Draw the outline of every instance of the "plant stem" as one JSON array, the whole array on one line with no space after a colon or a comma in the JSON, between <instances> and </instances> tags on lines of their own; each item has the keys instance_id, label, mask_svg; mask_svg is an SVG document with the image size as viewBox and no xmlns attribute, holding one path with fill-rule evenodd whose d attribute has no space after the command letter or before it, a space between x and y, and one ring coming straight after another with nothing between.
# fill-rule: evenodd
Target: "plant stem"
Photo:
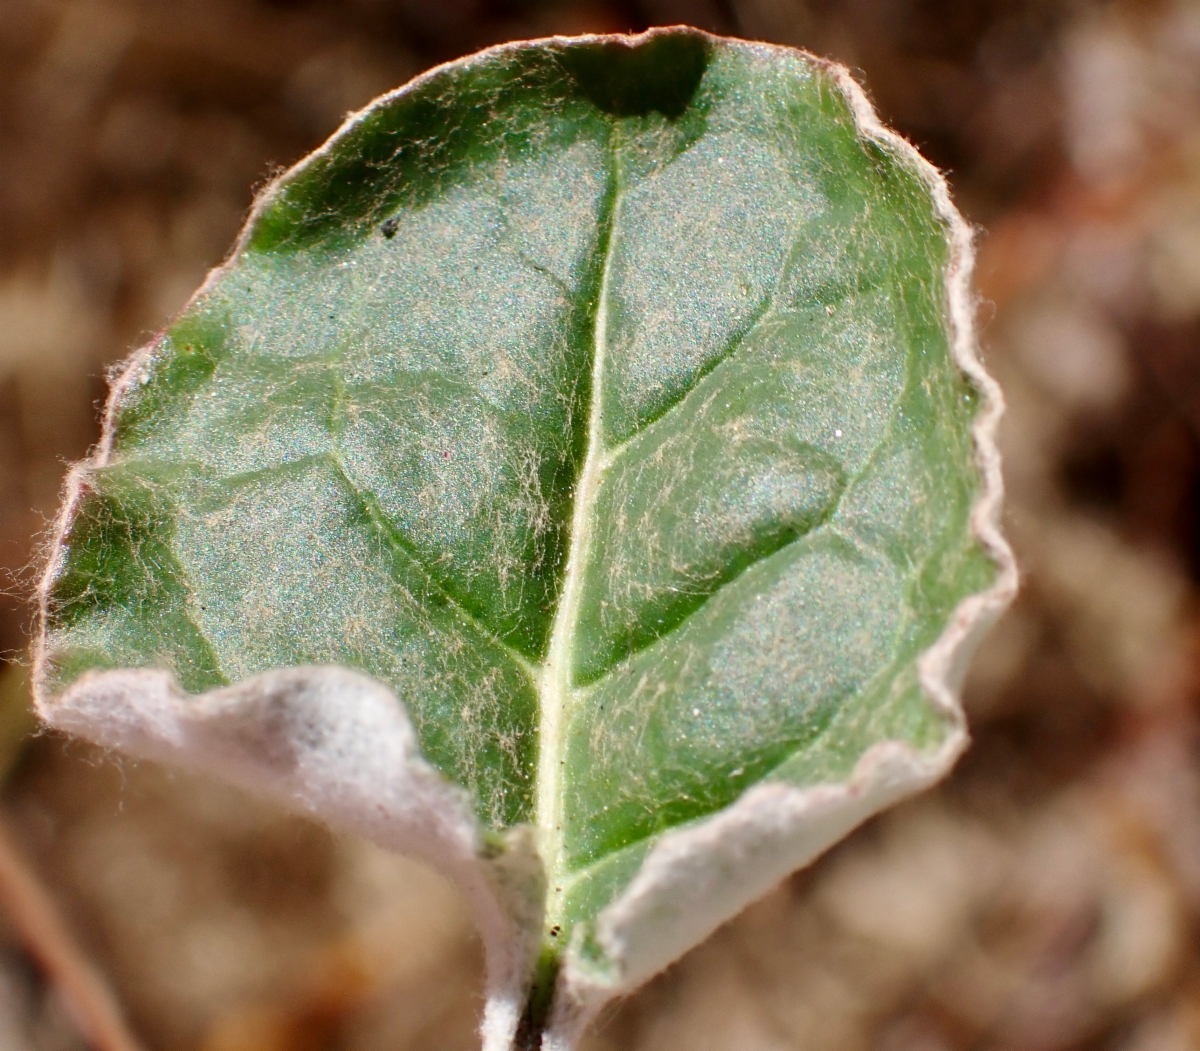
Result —
<instances>
[{"instance_id":1,"label":"plant stem","mask_svg":"<svg viewBox=\"0 0 1200 1051\"><path fill-rule=\"evenodd\" d=\"M539 958L514 1043L514 1051L539 1051L552 1004L560 965L558 954L551 950L544 950Z\"/></svg>"}]
</instances>

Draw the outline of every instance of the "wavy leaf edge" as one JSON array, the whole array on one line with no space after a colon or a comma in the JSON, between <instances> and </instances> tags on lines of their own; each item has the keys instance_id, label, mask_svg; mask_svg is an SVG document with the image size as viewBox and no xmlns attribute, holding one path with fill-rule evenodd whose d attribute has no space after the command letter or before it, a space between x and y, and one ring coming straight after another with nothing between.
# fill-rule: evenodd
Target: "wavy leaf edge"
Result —
<instances>
[{"instance_id":1,"label":"wavy leaf edge","mask_svg":"<svg viewBox=\"0 0 1200 1051\"><path fill-rule=\"evenodd\" d=\"M136 758L161 761L220 778L433 866L464 893L481 936L487 966L482 1051L509 1051L515 1039L537 954L543 879L530 829L513 829L502 847L489 843L464 791L448 782L422 757L404 706L388 686L341 667L295 667L270 671L221 689L188 695L168 670L128 669L87 672L56 697L47 690L47 627L52 586L64 562L66 537L92 473L109 465L120 404L156 343L152 339L113 373L96 449L67 473L61 511L52 528L36 593L38 627L33 646L33 693L37 712L47 725ZM881 741L859 757L847 781L799 787L778 782L760 782L723 810L662 834L623 893L599 914L595 938L611 966L587 959L578 936L566 951L542 1045L545 1051L571 1051L588 1024L608 1002L647 981L791 873L802 868L868 818L944 777L969 743L959 691L978 641L1011 601L1019 584L1015 558L1000 529L1004 487L996 438L1004 397L980 359L970 281L974 260L973 232L952 202L946 180L907 140L882 124L864 90L844 66L797 48L738 40L737 45L765 53L797 54L829 76L850 105L859 139L875 141L919 175L949 233L946 295L952 359L979 391L982 403L972 429L982 488L970 515L970 530L998 567L991 588L961 600L938 640L917 661L918 680L926 696L946 715L950 730L936 752L924 753L901 741ZM331 151L341 138L373 112L444 72L529 46L574 43L642 43L656 36L684 31L720 43L721 37L674 25L639 33L556 36L504 44L434 67L350 115L325 144L271 181L258 195L231 251L182 308L180 315L207 293L244 251L256 222L290 180ZM357 698L332 719L328 696Z\"/></svg>"}]
</instances>

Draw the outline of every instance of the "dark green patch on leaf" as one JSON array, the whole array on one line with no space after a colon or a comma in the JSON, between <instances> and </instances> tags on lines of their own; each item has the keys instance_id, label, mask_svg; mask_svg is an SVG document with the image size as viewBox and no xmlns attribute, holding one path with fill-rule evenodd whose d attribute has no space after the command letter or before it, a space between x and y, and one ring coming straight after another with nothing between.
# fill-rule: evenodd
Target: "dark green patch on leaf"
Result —
<instances>
[{"instance_id":1,"label":"dark green patch on leaf","mask_svg":"<svg viewBox=\"0 0 1200 1051\"><path fill-rule=\"evenodd\" d=\"M561 61L585 96L603 112L619 117L645 116L655 110L671 120L679 117L688 107L702 78L712 50L711 42L702 36L678 34L655 36L632 43L612 40L566 48L562 52Z\"/></svg>"}]
</instances>

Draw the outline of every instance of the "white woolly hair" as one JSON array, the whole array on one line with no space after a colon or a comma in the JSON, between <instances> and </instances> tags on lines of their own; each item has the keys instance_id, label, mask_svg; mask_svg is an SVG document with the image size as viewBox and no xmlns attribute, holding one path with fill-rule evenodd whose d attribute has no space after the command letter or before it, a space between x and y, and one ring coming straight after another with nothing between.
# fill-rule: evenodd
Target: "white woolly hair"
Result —
<instances>
[{"instance_id":1,"label":"white woolly hair","mask_svg":"<svg viewBox=\"0 0 1200 1051\"><path fill-rule=\"evenodd\" d=\"M71 468L38 590L39 630L34 646L34 693L38 712L49 725L133 756L162 761L209 773L427 863L449 877L467 896L483 939L487 972L483 1051L510 1051L540 940L543 879L529 830L514 831L499 858L483 849L481 827L464 792L446 781L423 759L404 707L390 689L356 672L333 666L272 670L226 688L188 696L167 670L133 669L85 673L58 697L47 692L47 628L52 587L63 566L66 537L91 474L110 463L120 405L152 352L153 343L134 353L111 382L100 443L89 458ZM926 695L946 717L950 730L937 750L926 754L900 741L885 741L866 750L846 781L802 788L777 782L755 785L724 810L661 836L626 889L598 917L595 936L612 964L602 972L584 960L577 938L566 954L543 1048L547 1051L569 1051L604 1004L644 982L794 871L807 864L868 817L945 776L969 740L958 693L975 644L1016 594L1017 566L999 527L1003 488L995 436L1003 407L1001 392L979 359L970 278L974 260L972 231L953 205L945 179L910 143L881 124L862 88L844 67L801 51L763 43L735 42L687 31L760 54L800 55L837 85L853 112L861 139L874 141L920 176L948 230L951 250L945 280L953 359L983 396L972 434L984 486L970 517L971 530L999 568L991 588L961 601L941 636L918 660L919 681ZM274 180L259 196L230 257L210 274L187 306L203 296L242 254L255 223L287 184L371 113L436 77L451 64L459 69L532 44L638 43L685 27L670 27L632 36L559 37L502 45L430 70L351 116L323 147Z\"/></svg>"}]
</instances>

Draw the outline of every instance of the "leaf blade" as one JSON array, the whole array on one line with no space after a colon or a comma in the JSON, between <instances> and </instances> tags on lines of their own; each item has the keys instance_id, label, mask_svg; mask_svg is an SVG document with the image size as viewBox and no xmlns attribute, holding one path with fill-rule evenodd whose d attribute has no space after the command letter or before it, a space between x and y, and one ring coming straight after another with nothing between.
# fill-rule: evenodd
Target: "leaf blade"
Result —
<instances>
[{"instance_id":1,"label":"leaf blade","mask_svg":"<svg viewBox=\"0 0 1200 1051\"><path fill-rule=\"evenodd\" d=\"M614 988L645 968L621 947L638 941L625 922L670 883L667 862L778 786L802 818L827 783L853 820L943 771L963 740L947 674L918 671L930 654L962 650L964 601L984 620L1012 589L1011 565L993 527L967 519L999 494L993 464L975 465L980 389L998 401L970 353L961 277L963 230L934 174L877 126L845 77L798 52L664 31L641 41L556 41L499 49L441 69L377 104L271 191L232 258L177 324L136 363L114 395L106 448L81 475L101 491L111 470L139 473L142 488L171 495L160 573L109 602L177 614L120 660L186 670L185 627L210 646L215 685L285 664L340 663L368 671L394 687L411 714L425 758L472 795L485 828L535 822L549 881L543 941L556 954L573 933L565 980ZM41 698L111 663L70 612L102 574L51 567L46 585ZM664 947L714 921L737 893L723 888L703 922L662 927ZM904 777L873 757L904 754Z\"/></svg>"}]
</instances>

